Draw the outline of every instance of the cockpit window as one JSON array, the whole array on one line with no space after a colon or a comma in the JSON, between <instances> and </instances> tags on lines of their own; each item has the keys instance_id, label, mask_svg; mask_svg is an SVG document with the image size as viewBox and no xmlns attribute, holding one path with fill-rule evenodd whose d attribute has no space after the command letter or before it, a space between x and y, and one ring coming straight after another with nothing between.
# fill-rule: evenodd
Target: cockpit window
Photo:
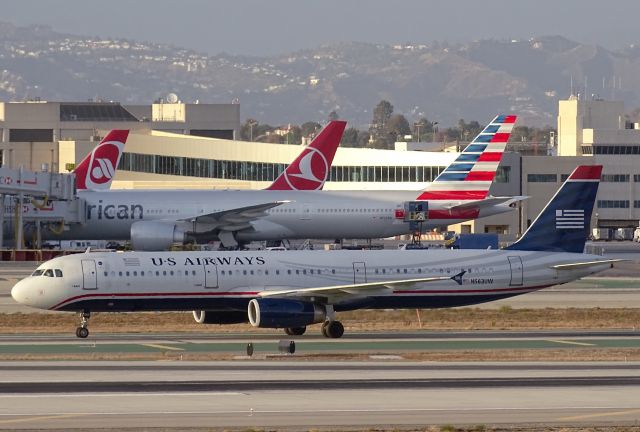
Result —
<instances>
[{"instance_id":1,"label":"cockpit window","mask_svg":"<svg viewBox=\"0 0 640 432\"><path fill-rule=\"evenodd\" d=\"M54 272L55 272L55 276L58 277L63 277L62 271L59 269L55 269Z\"/></svg>"},{"instance_id":2,"label":"cockpit window","mask_svg":"<svg viewBox=\"0 0 640 432\"><path fill-rule=\"evenodd\" d=\"M32 274L32 276L39 276L43 274L44 273L44 269L39 269L35 270Z\"/></svg>"},{"instance_id":3,"label":"cockpit window","mask_svg":"<svg viewBox=\"0 0 640 432\"><path fill-rule=\"evenodd\" d=\"M44 272L44 276L49 277L54 277L53 272L53 270L52 269L48 269Z\"/></svg>"}]
</instances>

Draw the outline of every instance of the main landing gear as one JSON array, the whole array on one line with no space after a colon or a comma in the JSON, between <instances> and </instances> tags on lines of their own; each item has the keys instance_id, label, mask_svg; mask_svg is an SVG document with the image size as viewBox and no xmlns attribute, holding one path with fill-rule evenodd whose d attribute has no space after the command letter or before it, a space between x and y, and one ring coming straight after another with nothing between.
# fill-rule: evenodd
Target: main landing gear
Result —
<instances>
[{"instance_id":1,"label":"main landing gear","mask_svg":"<svg viewBox=\"0 0 640 432\"><path fill-rule=\"evenodd\" d=\"M89 334L88 325L88 321L90 317L90 312L86 311L84 311L79 314L80 316L80 324L78 328L77 326L76 332L76 336L79 338L87 338Z\"/></svg>"},{"instance_id":2,"label":"main landing gear","mask_svg":"<svg viewBox=\"0 0 640 432\"><path fill-rule=\"evenodd\" d=\"M321 327L321 331L322 335L328 338L339 338L343 336L344 332L344 328L341 322L337 321L325 321ZM285 328L284 330L287 335L292 336L298 336L303 335L306 331L306 327L294 327L292 328Z\"/></svg>"}]
</instances>

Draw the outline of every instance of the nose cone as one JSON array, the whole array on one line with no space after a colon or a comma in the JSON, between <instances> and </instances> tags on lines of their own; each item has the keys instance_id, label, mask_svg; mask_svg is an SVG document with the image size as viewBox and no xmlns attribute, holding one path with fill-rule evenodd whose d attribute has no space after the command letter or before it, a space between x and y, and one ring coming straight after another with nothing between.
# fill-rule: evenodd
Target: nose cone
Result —
<instances>
[{"instance_id":1,"label":"nose cone","mask_svg":"<svg viewBox=\"0 0 640 432\"><path fill-rule=\"evenodd\" d=\"M29 283L25 280L22 280L15 284L11 291L11 295L14 300L18 303L28 305L29 301L28 290L26 286Z\"/></svg>"}]
</instances>

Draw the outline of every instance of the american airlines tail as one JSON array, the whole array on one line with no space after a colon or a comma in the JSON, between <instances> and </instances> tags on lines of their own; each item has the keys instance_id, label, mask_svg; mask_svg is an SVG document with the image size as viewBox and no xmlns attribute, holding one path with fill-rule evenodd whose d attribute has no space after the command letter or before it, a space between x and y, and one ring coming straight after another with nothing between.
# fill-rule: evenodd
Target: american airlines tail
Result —
<instances>
[{"instance_id":1,"label":"american airlines tail","mask_svg":"<svg viewBox=\"0 0 640 432\"><path fill-rule=\"evenodd\" d=\"M602 165L594 165L592 166L578 166L563 184L533 223L519 240L505 249L512 250L563 252L582 253L589 234L590 221L602 171Z\"/></svg>"},{"instance_id":2,"label":"american airlines tail","mask_svg":"<svg viewBox=\"0 0 640 432\"><path fill-rule=\"evenodd\" d=\"M276 179L266 190L321 190L329 175L332 163L346 125L346 121L330 121L305 149L301 153Z\"/></svg>"},{"instance_id":3,"label":"american airlines tail","mask_svg":"<svg viewBox=\"0 0 640 432\"><path fill-rule=\"evenodd\" d=\"M123 151L129 132L128 130L112 130L75 169L76 179L76 186L78 190L105 190L109 189Z\"/></svg>"},{"instance_id":4,"label":"american airlines tail","mask_svg":"<svg viewBox=\"0 0 640 432\"><path fill-rule=\"evenodd\" d=\"M517 116L513 115L498 115L484 129L463 151L454 162L447 167L416 199L421 200L438 201L447 200L473 201L485 199L488 195L490 187L495 175Z\"/></svg>"}]
</instances>

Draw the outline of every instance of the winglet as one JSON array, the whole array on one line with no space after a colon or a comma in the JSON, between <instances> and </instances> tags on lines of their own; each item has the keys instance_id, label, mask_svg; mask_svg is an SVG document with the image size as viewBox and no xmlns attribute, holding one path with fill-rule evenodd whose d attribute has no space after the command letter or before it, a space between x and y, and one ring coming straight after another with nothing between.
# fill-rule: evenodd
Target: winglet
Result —
<instances>
[{"instance_id":1,"label":"winglet","mask_svg":"<svg viewBox=\"0 0 640 432\"><path fill-rule=\"evenodd\" d=\"M123 151L129 132L128 130L111 130L107 135L77 167L74 171L76 175L76 186L78 190L104 190L109 189Z\"/></svg>"},{"instance_id":2,"label":"winglet","mask_svg":"<svg viewBox=\"0 0 640 432\"><path fill-rule=\"evenodd\" d=\"M516 120L518 116L512 115L497 115L445 170L438 175L434 181L427 186L417 199L422 200L481 200L487 196Z\"/></svg>"},{"instance_id":3,"label":"winglet","mask_svg":"<svg viewBox=\"0 0 640 432\"><path fill-rule=\"evenodd\" d=\"M328 123L309 145L303 149L301 153L276 179L266 190L318 190L322 189L326 180L328 179L332 163L346 125L345 121L334 120Z\"/></svg>"}]
</instances>

